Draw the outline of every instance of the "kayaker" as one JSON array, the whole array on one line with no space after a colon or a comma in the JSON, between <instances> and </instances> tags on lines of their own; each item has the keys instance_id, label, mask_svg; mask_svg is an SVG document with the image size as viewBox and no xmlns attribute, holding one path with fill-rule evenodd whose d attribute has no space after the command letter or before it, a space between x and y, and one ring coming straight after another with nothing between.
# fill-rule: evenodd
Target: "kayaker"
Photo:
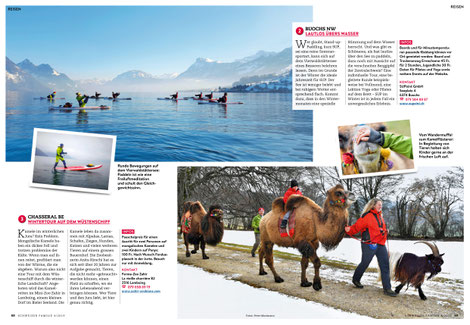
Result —
<instances>
[{"instance_id":1,"label":"kayaker","mask_svg":"<svg viewBox=\"0 0 470 325\"><path fill-rule=\"evenodd\" d=\"M47 96L48 99L54 99L56 94L56 91L54 91L54 92L48 95Z\"/></svg>"},{"instance_id":2,"label":"kayaker","mask_svg":"<svg viewBox=\"0 0 470 325\"><path fill-rule=\"evenodd\" d=\"M177 100L178 98L178 92L176 92L176 93L171 95L171 99Z\"/></svg>"},{"instance_id":3,"label":"kayaker","mask_svg":"<svg viewBox=\"0 0 470 325\"><path fill-rule=\"evenodd\" d=\"M79 107L83 108L85 107L89 97L84 94L85 95L81 95L80 92L77 92L76 95L77 95L76 100L78 101Z\"/></svg>"},{"instance_id":4,"label":"kayaker","mask_svg":"<svg viewBox=\"0 0 470 325\"><path fill-rule=\"evenodd\" d=\"M98 97L102 94L101 93L95 92L95 98L100 98Z\"/></svg>"},{"instance_id":5,"label":"kayaker","mask_svg":"<svg viewBox=\"0 0 470 325\"><path fill-rule=\"evenodd\" d=\"M213 100L213 92L209 93L211 94L207 94L204 96L211 100L212 98Z\"/></svg>"},{"instance_id":6,"label":"kayaker","mask_svg":"<svg viewBox=\"0 0 470 325\"><path fill-rule=\"evenodd\" d=\"M222 103L227 103L227 92L225 92L223 96L218 99L217 102Z\"/></svg>"},{"instance_id":7,"label":"kayaker","mask_svg":"<svg viewBox=\"0 0 470 325\"><path fill-rule=\"evenodd\" d=\"M112 93L112 98L115 99L121 94L119 93L115 92L117 93L113 92Z\"/></svg>"},{"instance_id":8,"label":"kayaker","mask_svg":"<svg viewBox=\"0 0 470 325\"><path fill-rule=\"evenodd\" d=\"M200 99L204 98L203 97L203 93L201 91L199 94L195 94L196 97Z\"/></svg>"},{"instance_id":9,"label":"kayaker","mask_svg":"<svg viewBox=\"0 0 470 325\"><path fill-rule=\"evenodd\" d=\"M56 159L54 167L55 170L57 166L60 159L62 161L64 168L67 168L66 163L63 157L64 154L68 154L67 153L63 151L64 144L61 143L57 148L56 153Z\"/></svg>"}]
</instances>

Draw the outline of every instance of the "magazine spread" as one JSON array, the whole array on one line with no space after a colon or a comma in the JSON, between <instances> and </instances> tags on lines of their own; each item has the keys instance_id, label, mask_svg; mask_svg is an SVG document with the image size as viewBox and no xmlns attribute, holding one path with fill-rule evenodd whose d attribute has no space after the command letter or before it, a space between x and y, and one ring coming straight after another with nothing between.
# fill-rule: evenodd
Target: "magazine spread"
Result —
<instances>
[{"instance_id":1,"label":"magazine spread","mask_svg":"<svg viewBox=\"0 0 470 325\"><path fill-rule=\"evenodd\" d=\"M317 319L359 320L369 318L426 322L430 319L464 321L465 244L464 209L468 152L466 145L468 76L468 8L463 0L402 1L204 1L9 1L4 4L1 24L5 62L0 143L0 172L3 185L1 211L4 227L1 276L4 281L1 324L59 323L63 324L104 323L208 322L250 320L265 324L276 319L308 322Z\"/></svg>"}]
</instances>

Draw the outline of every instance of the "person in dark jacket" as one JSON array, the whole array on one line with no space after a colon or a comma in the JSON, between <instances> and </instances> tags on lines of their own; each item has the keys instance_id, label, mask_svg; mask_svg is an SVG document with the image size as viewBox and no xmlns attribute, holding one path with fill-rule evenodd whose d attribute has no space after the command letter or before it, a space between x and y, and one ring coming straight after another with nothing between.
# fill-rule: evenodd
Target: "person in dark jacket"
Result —
<instances>
[{"instance_id":1,"label":"person in dark jacket","mask_svg":"<svg viewBox=\"0 0 470 325\"><path fill-rule=\"evenodd\" d=\"M255 253L260 243L260 232L259 228L260 222L264 214L264 210L263 208L259 208L258 210L258 214L252 219L252 227L254 231L255 237L255 242L251 251L252 258L253 257L255 257Z\"/></svg>"},{"instance_id":2,"label":"person in dark jacket","mask_svg":"<svg viewBox=\"0 0 470 325\"><path fill-rule=\"evenodd\" d=\"M292 181L291 179L291 184L290 188L286 191L283 198L284 204L286 204L288 199L291 195L302 195L302 194L299 188L298 183L294 178ZM293 210L288 210L284 216L280 226L281 229L285 229L287 226L288 220L292 211Z\"/></svg>"},{"instance_id":3,"label":"person in dark jacket","mask_svg":"<svg viewBox=\"0 0 470 325\"><path fill-rule=\"evenodd\" d=\"M382 201L374 197L368 202L364 208L361 216L354 225L345 227L346 233L351 236L361 231L361 240L362 258L354 273L352 283L358 288L364 288L360 281L365 271L371 262L373 257L376 256L380 267L382 283L384 294L394 297L397 295L391 288L389 269L389 258L387 249L385 245L387 238L387 230L385 222L382 216Z\"/></svg>"},{"instance_id":4,"label":"person in dark jacket","mask_svg":"<svg viewBox=\"0 0 470 325\"><path fill-rule=\"evenodd\" d=\"M228 97L227 98L227 94L225 91L224 95L217 100L219 103L227 103Z\"/></svg>"}]
</instances>

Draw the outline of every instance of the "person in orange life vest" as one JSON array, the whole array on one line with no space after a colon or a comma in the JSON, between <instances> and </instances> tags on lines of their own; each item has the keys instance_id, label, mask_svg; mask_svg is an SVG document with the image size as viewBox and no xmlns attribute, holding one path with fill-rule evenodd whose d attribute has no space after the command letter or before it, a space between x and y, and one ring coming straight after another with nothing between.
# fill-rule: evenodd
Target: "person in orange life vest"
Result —
<instances>
[{"instance_id":1,"label":"person in orange life vest","mask_svg":"<svg viewBox=\"0 0 470 325\"><path fill-rule=\"evenodd\" d=\"M358 288L364 288L360 281L365 271L375 255L377 258L381 273L382 283L384 294L393 297L397 295L391 288L389 269L389 260L387 248L385 246L387 238L387 230L385 222L382 216L382 201L374 197L368 202L364 208L361 216L354 225L345 227L345 232L351 236L361 231L361 242L362 258L354 273L352 283Z\"/></svg>"},{"instance_id":2,"label":"person in orange life vest","mask_svg":"<svg viewBox=\"0 0 470 325\"><path fill-rule=\"evenodd\" d=\"M294 178L292 181L291 179L291 185L289 189L285 192L283 200L285 204L290 196L294 194L298 195L302 195L302 194L299 188L298 183ZM285 229L287 226L288 220L292 211L293 210L289 210L285 214L281 223L280 228Z\"/></svg>"},{"instance_id":3,"label":"person in orange life vest","mask_svg":"<svg viewBox=\"0 0 470 325\"><path fill-rule=\"evenodd\" d=\"M222 103L227 103L227 93L225 92L223 96L218 99L217 102Z\"/></svg>"}]
</instances>

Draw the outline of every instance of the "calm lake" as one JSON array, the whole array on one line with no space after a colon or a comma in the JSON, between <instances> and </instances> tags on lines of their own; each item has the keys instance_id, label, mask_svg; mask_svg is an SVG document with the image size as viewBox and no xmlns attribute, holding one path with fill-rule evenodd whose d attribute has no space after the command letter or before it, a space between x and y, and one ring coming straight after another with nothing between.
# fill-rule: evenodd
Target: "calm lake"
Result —
<instances>
[{"instance_id":1,"label":"calm lake","mask_svg":"<svg viewBox=\"0 0 470 325\"><path fill-rule=\"evenodd\" d=\"M58 94L58 97L66 97L66 100L56 100L52 103L46 100L34 100L33 95L8 92L6 114L6 161L30 161L33 133L34 128L116 135L117 139L115 161L122 161L263 161L283 162L292 161L311 162L313 157L312 111L292 111L291 106L291 94L241 94L229 93L229 102L243 102L243 105L201 105L195 100L180 100L176 102L156 99L166 95L160 94L121 94L121 97L132 97L132 100L115 101L104 99L89 99L88 106L110 105L112 109L104 111L89 111L85 114L49 111L49 105L58 106L68 101L77 106L73 95ZM180 97L191 96L196 92L180 93Z\"/></svg>"}]
</instances>

